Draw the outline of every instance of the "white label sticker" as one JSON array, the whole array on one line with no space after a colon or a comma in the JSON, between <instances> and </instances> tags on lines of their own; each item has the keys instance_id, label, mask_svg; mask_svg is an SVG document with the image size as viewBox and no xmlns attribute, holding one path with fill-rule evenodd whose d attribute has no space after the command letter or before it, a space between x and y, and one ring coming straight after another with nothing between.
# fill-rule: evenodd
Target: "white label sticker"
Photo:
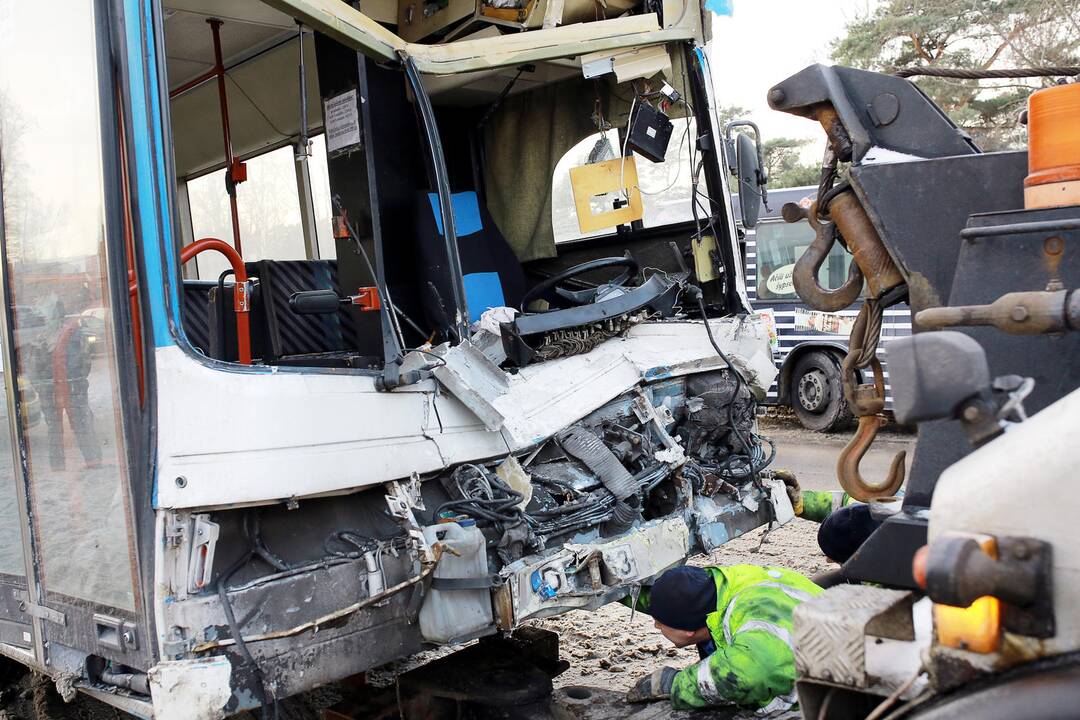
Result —
<instances>
[{"instance_id":1,"label":"white label sticker","mask_svg":"<svg viewBox=\"0 0 1080 720\"><path fill-rule=\"evenodd\" d=\"M656 137L657 133L656 129L652 127L647 127L646 129L646 133L650 138L655 137Z\"/></svg>"},{"instance_id":2,"label":"white label sticker","mask_svg":"<svg viewBox=\"0 0 1080 720\"><path fill-rule=\"evenodd\" d=\"M328 99L324 103L324 117L325 121L327 151L331 152L360 143L360 130L357 103L357 90L351 90Z\"/></svg>"},{"instance_id":3,"label":"white label sticker","mask_svg":"<svg viewBox=\"0 0 1080 720\"><path fill-rule=\"evenodd\" d=\"M794 267L794 263L776 268L768 277L766 281L766 286L769 291L778 295L786 295L794 292L794 288L792 278Z\"/></svg>"}]
</instances>

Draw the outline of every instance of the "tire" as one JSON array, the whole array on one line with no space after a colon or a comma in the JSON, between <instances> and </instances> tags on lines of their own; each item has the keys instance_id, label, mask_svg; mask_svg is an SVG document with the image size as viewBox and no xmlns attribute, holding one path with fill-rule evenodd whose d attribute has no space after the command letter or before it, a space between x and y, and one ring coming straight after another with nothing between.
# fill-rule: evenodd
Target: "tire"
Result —
<instances>
[{"instance_id":1,"label":"tire","mask_svg":"<svg viewBox=\"0 0 1080 720\"><path fill-rule=\"evenodd\" d=\"M844 428L851 423L853 416L843 395L841 372L838 361L829 353L821 351L812 351L799 358L789 379L788 395L790 404L803 427L818 432L833 432Z\"/></svg>"}]
</instances>

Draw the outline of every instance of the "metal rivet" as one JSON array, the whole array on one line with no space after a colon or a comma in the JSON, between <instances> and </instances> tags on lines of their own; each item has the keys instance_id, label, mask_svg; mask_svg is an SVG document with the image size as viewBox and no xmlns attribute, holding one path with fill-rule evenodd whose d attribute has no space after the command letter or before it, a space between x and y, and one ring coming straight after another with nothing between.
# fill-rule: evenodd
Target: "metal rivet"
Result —
<instances>
[{"instance_id":1,"label":"metal rivet","mask_svg":"<svg viewBox=\"0 0 1080 720\"><path fill-rule=\"evenodd\" d=\"M1017 305L1012 308L1011 312L1011 316L1014 321L1019 322L1026 320L1029 315L1028 309L1022 305Z\"/></svg>"},{"instance_id":2,"label":"metal rivet","mask_svg":"<svg viewBox=\"0 0 1080 720\"><path fill-rule=\"evenodd\" d=\"M186 487L188 483L187 478L183 476L179 476L175 478L175 483L178 488L182 489Z\"/></svg>"},{"instance_id":3,"label":"metal rivet","mask_svg":"<svg viewBox=\"0 0 1080 720\"><path fill-rule=\"evenodd\" d=\"M1064 249L1064 239L1059 236L1054 236L1047 238L1044 242L1044 250L1047 255L1058 255L1062 253Z\"/></svg>"}]
</instances>

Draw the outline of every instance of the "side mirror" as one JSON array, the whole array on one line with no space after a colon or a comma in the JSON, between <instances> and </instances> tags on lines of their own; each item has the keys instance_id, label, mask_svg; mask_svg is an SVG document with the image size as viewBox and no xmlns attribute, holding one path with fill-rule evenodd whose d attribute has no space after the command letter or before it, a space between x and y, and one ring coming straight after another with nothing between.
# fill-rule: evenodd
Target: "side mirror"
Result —
<instances>
[{"instance_id":1,"label":"side mirror","mask_svg":"<svg viewBox=\"0 0 1080 720\"><path fill-rule=\"evenodd\" d=\"M726 157L729 170L738 177L738 193L741 217L744 228L752 228L756 226L762 204L768 211L766 186L768 179L765 171L761 147L761 133L754 122L743 120L737 120L727 124L724 131L725 135ZM744 133L733 133L734 128L742 126L752 128L754 132L754 140Z\"/></svg>"}]
</instances>

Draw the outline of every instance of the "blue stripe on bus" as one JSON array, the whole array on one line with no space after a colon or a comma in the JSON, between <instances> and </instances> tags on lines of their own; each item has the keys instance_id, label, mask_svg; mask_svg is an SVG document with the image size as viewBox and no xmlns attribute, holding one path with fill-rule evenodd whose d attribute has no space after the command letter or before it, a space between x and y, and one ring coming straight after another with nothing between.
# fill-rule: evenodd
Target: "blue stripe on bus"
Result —
<instances>
[{"instance_id":1,"label":"blue stripe on bus","mask_svg":"<svg viewBox=\"0 0 1080 720\"><path fill-rule=\"evenodd\" d=\"M169 185L165 177L160 107L158 102L155 51L154 45L148 33L144 44L143 26L151 14L151 3L147 0L140 6L139 0L124 0L126 49L130 73L129 90L132 119L131 133L135 152L132 165L132 173L136 182L142 248L146 271L143 281L148 292L153 339L156 348L176 344L170 332L165 300L166 288L166 272L175 277L176 267L169 252L162 253L163 247L172 248L172 240L169 225L161 222L160 209L168 207L167 189ZM172 307L179 310L178 298L174 297ZM178 325L179 318L173 318Z\"/></svg>"}]
</instances>

